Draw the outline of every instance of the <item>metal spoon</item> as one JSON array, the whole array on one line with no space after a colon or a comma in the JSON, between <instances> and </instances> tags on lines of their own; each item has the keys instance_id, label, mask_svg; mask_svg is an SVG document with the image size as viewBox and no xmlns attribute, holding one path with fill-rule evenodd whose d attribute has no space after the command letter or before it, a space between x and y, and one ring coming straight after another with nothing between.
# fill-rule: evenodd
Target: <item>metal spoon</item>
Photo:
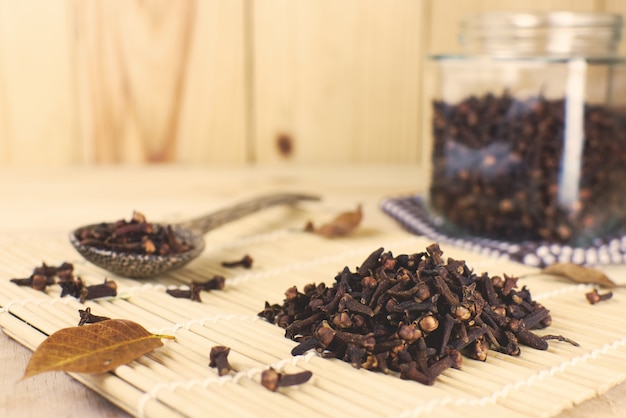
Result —
<instances>
[{"instance_id":1,"label":"metal spoon","mask_svg":"<svg viewBox=\"0 0 626 418\"><path fill-rule=\"evenodd\" d=\"M300 201L308 201L319 200L319 196L293 193L283 193L263 196L184 222L170 225L178 239L188 244L192 247L189 251L166 255L140 254L100 248L81 244L78 238L82 230L93 227L98 224L89 225L78 228L71 233L69 239L74 248L87 260L109 271L121 276L136 278L148 278L183 266L201 254L205 246L203 235L220 226L266 208L282 204L294 204Z\"/></svg>"}]
</instances>

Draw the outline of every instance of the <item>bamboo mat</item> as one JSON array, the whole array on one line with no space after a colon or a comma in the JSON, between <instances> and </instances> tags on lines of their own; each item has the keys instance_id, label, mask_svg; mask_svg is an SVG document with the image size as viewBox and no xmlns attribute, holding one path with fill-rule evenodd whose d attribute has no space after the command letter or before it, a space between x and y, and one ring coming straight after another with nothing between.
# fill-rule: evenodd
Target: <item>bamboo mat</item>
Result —
<instances>
[{"instance_id":1,"label":"bamboo mat","mask_svg":"<svg viewBox=\"0 0 626 418\"><path fill-rule=\"evenodd\" d=\"M222 239L233 230L208 243L202 257L184 269L151 281L119 278L83 261L72 249L65 233L29 233L0 237L0 325L6 333L32 350L50 333L78 323L78 310L89 306L94 314L134 320L153 332L174 335L177 340L165 341L163 347L129 364L102 375L71 375L133 415L151 417L225 415L286 417L297 416L428 417L549 417L591 398L626 380L626 317L623 306L625 293L619 289L609 301L590 306L583 294L592 288L537 275L521 279L520 283L529 287L534 298L551 310L553 325L537 334L562 334L579 342L582 347L551 341L549 351L538 351L522 346L522 354L515 358L491 351L485 363L465 358L461 370L449 369L431 387L389 375L357 369L342 361L322 358L313 352L294 357L289 353L296 343L284 338L284 330L257 317L266 302L281 303L287 287L323 282L331 285L336 274L346 266L355 269L369 253L382 246L396 255L423 251L430 241L400 231L387 234L365 231L348 238L329 240L291 228L248 235L240 234L233 240ZM75 273L89 284L101 283L106 276L117 281L119 298L81 303L71 297L61 298L52 287L48 294L10 284L9 278L26 276L43 261L49 264L74 263ZM477 272L521 275L535 270L529 267L443 245L444 256L464 260ZM202 292L202 303L170 297L165 291L169 286L184 286L194 280L206 280L218 273L227 278L223 291ZM313 378L305 384L270 392L260 385L261 372L271 366L281 372L313 371ZM236 372L219 378L215 369L208 367L210 349L217 344L231 347L229 360ZM220 261L237 259L248 253L255 260L251 270L221 268ZM232 228L249 228L245 221Z\"/></svg>"}]
</instances>

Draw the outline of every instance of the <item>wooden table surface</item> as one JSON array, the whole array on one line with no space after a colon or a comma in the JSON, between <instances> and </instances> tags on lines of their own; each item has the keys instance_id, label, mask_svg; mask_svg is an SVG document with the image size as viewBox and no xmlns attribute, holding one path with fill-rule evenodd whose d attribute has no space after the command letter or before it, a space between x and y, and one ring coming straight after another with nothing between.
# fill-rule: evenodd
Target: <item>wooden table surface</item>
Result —
<instances>
[{"instance_id":1,"label":"wooden table surface","mask_svg":"<svg viewBox=\"0 0 626 418\"><path fill-rule=\"evenodd\" d=\"M78 225L130 216L131 210L141 210L152 219L178 220L202 214L250 196L268 191L283 190L314 192L323 196L322 209L330 215L354 208L357 203L363 204L365 216L362 227L399 232L403 229L379 209L382 197L411 193L423 188L424 182L418 167L404 166L295 167L285 166L236 168L228 167L211 168L178 166L61 168L0 168L0 246L11 245L12 237L35 236L43 234L63 236ZM45 373L20 382L31 351L0 332L0 384L3 390L0 396L0 417L34 417L43 416L66 417L119 417L127 413L64 373ZM558 415L563 418L595 416L617 417L626 415L626 384L622 384L596 397ZM30 269L34 266L2 266L4 274Z\"/></svg>"}]
</instances>

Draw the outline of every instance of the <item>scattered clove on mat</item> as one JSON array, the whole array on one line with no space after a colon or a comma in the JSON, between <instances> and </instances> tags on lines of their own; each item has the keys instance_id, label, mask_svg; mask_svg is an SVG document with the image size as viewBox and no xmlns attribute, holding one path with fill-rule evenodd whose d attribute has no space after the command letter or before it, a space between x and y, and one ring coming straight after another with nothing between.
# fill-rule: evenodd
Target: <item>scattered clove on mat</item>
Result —
<instances>
[{"instance_id":1,"label":"scattered clove on mat","mask_svg":"<svg viewBox=\"0 0 626 418\"><path fill-rule=\"evenodd\" d=\"M41 266L35 267L31 275L26 278L12 278L10 281L20 286L29 286L36 290L45 291L47 286L55 284L57 279L62 280L67 277L72 275L73 269L73 265L64 261L60 266L50 266L43 262Z\"/></svg>"},{"instance_id":2,"label":"scattered clove on mat","mask_svg":"<svg viewBox=\"0 0 626 418\"><path fill-rule=\"evenodd\" d=\"M299 385L308 382L312 376L312 371L303 371L298 373L290 374L280 373L271 367L262 372L261 380L261 384L267 389L274 392L278 390L278 388Z\"/></svg>"},{"instance_id":3,"label":"scattered clove on mat","mask_svg":"<svg viewBox=\"0 0 626 418\"><path fill-rule=\"evenodd\" d=\"M476 274L462 260L445 259L437 243L428 246L425 252L395 256L381 248L373 252L354 273L347 266L337 275L332 286L312 283L304 286L302 293L294 286L287 289L283 304L265 302L265 308L257 315L285 329L285 336L299 343L292 351L292 355L300 355L314 348L322 357L342 359L355 367L387 373L396 371L401 377L432 386L439 374L448 369L461 367L463 356L485 362L490 348L513 356L521 355L521 344L540 350L548 349L548 338L576 344L563 336L538 337L532 330L547 328L551 322L550 310L533 300L527 287L517 288L518 277L506 275L490 277L487 273Z\"/></svg>"},{"instance_id":4,"label":"scattered clove on mat","mask_svg":"<svg viewBox=\"0 0 626 418\"><path fill-rule=\"evenodd\" d=\"M246 254L241 259L233 261L224 261L220 264L224 267L229 268L242 267L246 269L250 269L252 266L254 260L253 259L250 255Z\"/></svg>"},{"instance_id":5,"label":"scattered clove on mat","mask_svg":"<svg viewBox=\"0 0 626 418\"><path fill-rule=\"evenodd\" d=\"M14 278L9 281L21 286L29 286L37 290L45 291L47 287L52 285L57 284L61 287L61 292L60 297L70 296L74 297L83 303L87 300L95 299L105 297L113 297L117 295L117 286L116 282L107 278L102 284L90 285L86 285L83 281L80 276L74 275L74 266L70 263L64 262L58 266L50 266L45 263L34 269L32 274L27 278Z\"/></svg>"},{"instance_id":6,"label":"scattered clove on mat","mask_svg":"<svg viewBox=\"0 0 626 418\"><path fill-rule=\"evenodd\" d=\"M219 376L223 376L229 373L232 369L232 368L228 360L228 356L230 352L230 348L225 346L212 346L210 353L210 358L209 367L217 368Z\"/></svg>"},{"instance_id":7,"label":"scattered clove on mat","mask_svg":"<svg viewBox=\"0 0 626 418\"><path fill-rule=\"evenodd\" d=\"M83 288L80 292L79 299L82 303L87 300L96 299L106 297L115 297L117 294L117 285L115 281L106 278L102 284L90 285Z\"/></svg>"},{"instance_id":8,"label":"scattered clove on mat","mask_svg":"<svg viewBox=\"0 0 626 418\"><path fill-rule=\"evenodd\" d=\"M613 293L609 291L601 295L595 287L593 290L585 294L587 301L592 305L602 301L605 301L611 299L613 295Z\"/></svg>"},{"instance_id":9,"label":"scattered clove on mat","mask_svg":"<svg viewBox=\"0 0 626 418\"><path fill-rule=\"evenodd\" d=\"M225 284L225 277L218 275L214 276L214 277L203 282L197 281L192 281L190 288L171 288L166 290L166 293L173 297L187 299L198 302L202 301L200 295L201 291L222 290Z\"/></svg>"},{"instance_id":10,"label":"scattered clove on mat","mask_svg":"<svg viewBox=\"0 0 626 418\"><path fill-rule=\"evenodd\" d=\"M312 372L306 371L292 374L280 373L271 367L262 372L261 379L261 385L271 391L276 391L281 387L285 387L303 384L307 382L312 376ZM230 373L233 369L228 360L228 356L230 352L230 347L224 346L212 346L210 353L210 359L209 366L217 369L219 376L224 376Z\"/></svg>"},{"instance_id":11,"label":"scattered clove on mat","mask_svg":"<svg viewBox=\"0 0 626 418\"><path fill-rule=\"evenodd\" d=\"M192 287L196 287L203 291L218 290L223 290L225 283L225 278L219 275L215 275L215 276L208 280L203 282L195 281L192 282Z\"/></svg>"},{"instance_id":12,"label":"scattered clove on mat","mask_svg":"<svg viewBox=\"0 0 626 418\"><path fill-rule=\"evenodd\" d=\"M191 286L193 287L187 288L170 288L166 290L166 293L171 296L176 298L189 299L196 302L201 302L200 292L200 288Z\"/></svg>"},{"instance_id":13,"label":"scattered clove on mat","mask_svg":"<svg viewBox=\"0 0 626 418\"><path fill-rule=\"evenodd\" d=\"M80 316L80 320L79 321L78 326L81 326L87 324L95 323L110 319L109 317L95 315L91 313L91 309L92 308L88 307L84 310L79 309L78 311Z\"/></svg>"}]
</instances>

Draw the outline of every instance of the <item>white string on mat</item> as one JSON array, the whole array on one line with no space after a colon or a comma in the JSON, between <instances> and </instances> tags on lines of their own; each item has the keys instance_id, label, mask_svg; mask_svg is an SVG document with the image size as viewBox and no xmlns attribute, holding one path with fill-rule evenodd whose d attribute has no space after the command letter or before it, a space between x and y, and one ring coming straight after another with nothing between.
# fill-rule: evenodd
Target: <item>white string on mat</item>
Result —
<instances>
[{"instance_id":1,"label":"white string on mat","mask_svg":"<svg viewBox=\"0 0 626 418\"><path fill-rule=\"evenodd\" d=\"M437 407L448 405L465 406L480 406L495 403L499 400L506 397L511 391L518 390L523 387L531 387L534 383L556 375L556 374L565 372L566 369L588 361L589 359L593 359L602 354L617 350L621 347L626 346L626 338L610 343L590 352L563 362L556 366L541 371L528 377L506 385L500 389L495 391L489 395L478 399L468 398L448 398L431 400L426 403L400 413L397 417L419 417L432 411Z\"/></svg>"},{"instance_id":2,"label":"white string on mat","mask_svg":"<svg viewBox=\"0 0 626 418\"><path fill-rule=\"evenodd\" d=\"M585 292L591 290L593 287L593 285L584 283L580 283L578 284L571 284L552 291L540 293L536 295L533 295L533 300L542 301L566 294L578 292Z\"/></svg>"},{"instance_id":3,"label":"white string on mat","mask_svg":"<svg viewBox=\"0 0 626 418\"><path fill-rule=\"evenodd\" d=\"M187 299L180 299L173 301L172 296L164 292L143 293L142 296L161 304L178 304L184 307L184 312L186 317L201 316L216 314L222 311L227 311L233 313L246 314L250 314L254 308L262 309L263 305L258 299L241 292L241 287L234 291L229 289L221 290L212 290L208 292L201 292L202 303L192 303Z\"/></svg>"},{"instance_id":4,"label":"white string on mat","mask_svg":"<svg viewBox=\"0 0 626 418\"><path fill-rule=\"evenodd\" d=\"M59 328L70 326L74 326L78 324L80 318L79 309L86 309L80 306L78 301L76 301L76 305L70 301L66 302L64 301L60 302L56 299L53 300L39 304L35 313L42 317L50 319L55 317L55 323L59 324Z\"/></svg>"},{"instance_id":5,"label":"white string on mat","mask_svg":"<svg viewBox=\"0 0 626 418\"><path fill-rule=\"evenodd\" d=\"M255 279L264 279L278 274L282 274L306 269L321 265L329 264L340 261L346 258L354 257L363 254L369 254L372 250L371 246L366 247L368 248L363 247L317 258L307 261L290 264L269 270L241 275L226 281L226 286L232 286L234 287ZM404 246L408 244L413 243L417 240L417 237L409 237L396 241L391 245L400 246Z\"/></svg>"},{"instance_id":6,"label":"white string on mat","mask_svg":"<svg viewBox=\"0 0 626 418\"><path fill-rule=\"evenodd\" d=\"M29 304L34 304L37 308L43 304L48 304L53 305L60 302L66 305L70 303L70 300L63 300L66 298L61 298L45 299L41 298L33 299L27 298L29 299L10 300L6 303L2 309L2 311L7 311L5 312L10 313L10 307L17 305L24 307Z\"/></svg>"},{"instance_id":7,"label":"white string on mat","mask_svg":"<svg viewBox=\"0 0 626 418\"><path fill-rule=\"evenodd\" d=\"M204 327L194 327L189 330L179 329L176 338L177 344L172 345L177 348L179 344L201 355L206 358L212 346L221 345L232 347L237 347L235 363L239 363L242 368L246 368L254 367L276 361L276 355L271 355L259 349L258 345L251 345L236 339L221 330Z\"/></svg>"},{"instance_id":8,"label":"white string on mat","mask_svg":"<svg viewBox=\"0 0 626 418\"><path fill-rule=\"evenodd\" d=\"M318 354L307 358L310 370L316 375L327 380L320 380L320 387L326 388L330 386L336 388L331 392L342 393L353 388L346 387L345 382L352 381L363 373L368 373L368 378L360 382L358 393L368 392L370 398L377 398L377 402L385 402L393 397L393 393L383 394L389 380L382 381L386 376L382 374L363 370L359 371L346 362L323 359ZM250 344L254 345L269 353L284 353L288 355L293 347L294 342L286 338L270 339L267 333L262 333L258 330L243 328L238 323L235 327L229 323L225 323L220 327L226 327L225 331L232 335L236 334L246 338ZM439 388L428 388L432 392L437 392ZM268 326L281 329L273 325L268 324ZM422 388L416 386L416 391ZM275 343L270 345L271 340Z\"/></svg>"},{"instance_id":9,"label":"white string on mat","mask_svg":"<svg viewBox=\"0 0 626 418\"><path fill-rule=\"evenodd\" d=\"M177 382L171 382L169 383L158 383L147 391L142 394L136 406L137 416L146 416L146 407L150 401L157 401L176 409L180 413L186 416L190 416L198 413L202 408L200 404L196 402L192 402L189 396L182 396L174 391L180 386L174 384ZM163 388L171 388L171 390L161 393Z\"/></svg>"},{"instance_id":10,"label":"white string on mat","mask_svg":"<svg viewBox=\"0 0 626 418\"><path fill-rule=\"evenodd\" d=\"M112 373L100 374L95 374L67 373L72 377L83 384L95 390L99 393L125 410L132 414L136 408L136 404L140 402L143 391ZM151 406L154 416L160 417L182 417L181 413L161 402L154 402ZM149 408L145 405L144 410Z\"/></svg>"},{"instance_id":11,"label":"white string on mat","mask_svg":"<svg viewBox=\"0 0 626 418\"><path fill-rule=\"evenodd\" d=\"M161 388L167 387L167 383L160 383L140 397L139 402L137 406L137 417L142 418L146 417L146 407L148 402L156 400L156 397Z\"/></svg>"},{"instance_id":12,"label":"white string on mat","mask_svg":"<svg viewBox=\"0 0 626 418\"><path fill-rule=\"evenodd\" d=\"M323 380L314 373L315 383L308 383L300 387L289 390L288 396L299 401L311 411L318 411L318 413L327 414L328 410L332 410L338 415L344 415L348 414L357 415L368 414L372 415L374 413L368 405L356 404L354 401L350 402L350 396L346 395L347 391L328 391L325 385L319 385ZM286 358L272 364L270 366L277 370L289 373L291 367L296 368L299 372L301 367L295 366L303 360L306 362L316 356L312 352L307 356L299 356L295 358ZM268 368L265 364L264 366L254 371L258 373ZM256 374L249 373L251 380ZM324 406L320 407L320 400L323 400Z\"/></svg>"},{"instance_id":13,"label":"white string on mat","mask_svg":"<svg viewBox=\"0 0 626 418\"><path fill-rule=\"evenodd\" d=\"M12 300L5 307L6 312L14 316L18 322L37 332L44 339L48 336L69 324L74 326L78 321L78 317L75 322L71 320L66 310L56 309L49 309L55 304L61 303L68 307L72 301L69 297L67 301L58 298L48 300L44 299L34 299ZM6 329L12 331L11 326L7 326Z\"/></svg>"},{"instance_id":14,"label":"white string on mat","mask_svg":"<svg viewBox=\"0 0 626 418\"><path fill-rule=\"evenodd\" d=\"M217 315L191 319L186 322L172 324L172 325L161 328L156 334L164 334L170 331L175 334L179 329L189 330L191 326L196 325L204 326L208 322L218 322L224 320L231 321L229 320L248 321L257 321L261 319L257 316L246 315L226 314L221 314Z\"/></svg>"},{"instance_id":15,"label":"white string on mat","mask_svg":"<svg viewBox=\"0 0 626 418\"><path fill-rule=\"evenodd\" d=\"M173 320L146 309L140 302L144 298L145 293L140 297L135 297L123 300L124 299L113 299L107 304L100 305L104 307L108 306L116 311L123 312L123 317L132 318L139 322L141 322L144 327L151 329L161 328L164 323L169 324L173 322Z\"/></svg>"},{"instance_id":16,"label":"white string on mat","mask_svg":"<svg viewBox=\"0 0 626 418\"><path fill-rule=\"evenodd\" d=\"M509 378L507 374L507 366L503 370L501 367L498 374L493 370L490 371L473 364L475 362L464 362L463 367L463 371L466 372L473 377L480 379L487 379L490 381L498 382L499 386L509 383ZM543 381L538 381L533 389L534 391L533 396L534 404L542 400L557 404L556 399L563 396L563 382L559 381L559 386L553 384L547 384ZM524 398L526 401L522 403L525 404L527 400L527 395L523 392L510 392L508 400L514 403L519 398ZM539 388L541 390L535 390Z\"/></svg>"},{"instance_id":17,"label":"white string on mat","mask_svg":"<svg viewBox=\"0 0 626 418\"><path fill-rule=\"evenodd\" d=\"M291 229L281 229L262 234L259 234L231 241L222 241L218 244L210 246L213 251L234 249L248 246L256 244L261 244L275 241L281 239L283 239L287 236L294 235L296 232L301 233L302 231Z\"/></svg>"},{"instance_id":18,"label":"white string on mat","mask_svg":"<svg viewBox=\"0 0 626 418\"><path fill-rule=\"evenodd\" d=\"M227 322L222 323L219 325L233 335L237 335L248 340L250 344L256 345L261 349L266 350L272 353L291 353L291 351L296 345L296 343L283 335L284 329L280 328L261 319L254 322L239 322L235 323Z\"/></svg>"},{"instance_id":19,"label":"white string on mat","mask_svg":"<svg viewBox=\"0 0 626 418\"><path fill-rule=\"evenodd\" d=\"M157 283L144 283L139 285L122 288L118 289L120 294L126 294L130 295L146 290L152 290L165 291L170 287L163 284Z\"/></svg>"},{"instance_id":20,"label":"white string on mat","mask_svg":"<svg viewBox=\"0 0 626 418\"><path fill-rule=\"evenodd\" d=\"M302 356L296 356L292 358L283 359L268 366L252 368L244 371L237 372L233 374L222 376L213 376L201 379L192 379L158 384L148 391L144 393L139 402L137 408L137 417L145 417L145 406L151 400L157 399L158 393L163 390L174 391L178 388L183 388L189 390L195 386L199 386L206 389L213 384L223 385L227 382L237 383L240 379L245 378L252 380L258 375L271 366L278 371L282 370L286 364L295 364L301 360L307 362L310 357L315 354L309 353Z\"/></svg>"},{"instance_id":21,"label":"white string on mat","mask_svg":"<svg viewBox=\"0 0 626 418\"><path fill-rule=\"evenodd\" d=\"M224 318L223 316L222 318ZM235 317L236 317L236 316L235 315ZM216 318L217 320L217 317ZM232 317L231 316L231 318L232 318ZM255 319L256 319L256 318L255 317Z\"/></svg>"},{"instance_id":22,"label":"white string on mat","mask_svg":"<svg viewBox=\"0 0 626 418\"><path fill-rule=\"evenodd\" d=\"M598 335L606 335L607 338L613 339L615 335L622 335L626 320L623 315L622 307L618 303L610 304L611 301L603 302L603 307L590 305L585 301L581 300L577 301L569 301L554 298L550 303L550 307L554 310L552 326L558 326L565 329L582 330L586 330L595 337Z\"/></svg>"},{"instance_id":23,"label":"white string on mat","mask_svg":"<svg viewBox=\"0 0 626 418\"><path fill-rule=\"evenodd\" d=\"M135 367L135 371L141 374L147 375L151 373L156 373L154 376L149 378L150 384L161 380L178 381L199 378L205 378L210 372L210 368L199 366L208 364L208 348L205 356L195 351L191 347L174 341L168 340L162 349L153 351L146 355L136 360Z\"/></svg>"},{"instance_id":24,"label":"white string on mat","mask_svg":"<svg viewBox=\"0 0 626 418\"><path fill-rule=\"evenodd\" d=\"M602 331L609 330L613 331L613 336L622 334L626 323L626 317L623 316L623 306L617 303L613 304L609 301L604 302L602 307L589 304L584 298L584 294L580 294L580 300L566 300L558 298L552 299L548 305L551 309L552 324L557 319L567 324L589 326L592 331ZM584 315L587 312L588 316Z\"/></svg>"},{"instance_id":25,"label":"white string on mat","mask_svg":"<svg viewBox=\"0 0 626 418\"><path fill-rule=\"evenodd\" d=\"M243 321L247 324L251 324L261 319L256 316L251 315L227 314L207 315L203 312L209 307L203 306L206 304L190 304L188 305L195 310L187 310L178 318L186 320L177 322L170 326L162 327L162 331L171 328L176 332L182 329L189 331L189 328L195 325L200 325L203 327L210 322L218 323L221 321L235 321L239 320ZM369 251L354 250L345 251L341 254L327 257L321 257L316 260L308 260L303 263L293 263L289 265L278 267L272 270L268 270L269 274L262 272L257 273L259 277L263 278L268 276L280 274L285 274L307 268L312 269L317 266L338 261L343 257L352 257ZM155 306L164 301L165 297L154 297L141 292L149 290L156 290L163 293L167 289L166 285L149 283L136 286L129 286L130 292L138 295L145 296L152 299L152 303L156 303ZM553 298L561 294L573 292L577 291L585 287L585 285L574 285L552 291L543 293L535 296L534 299L544 299ZM329 362L325 359L323 359L310 351L306 360L309 365L317 364L323 362ZM295 365L292 361L302 361L301 359L289 357L281 359L273 363L283 368L291 364ZM142 414L147 414L146 408L150 403L151 398L142 393L139 408ZM156 314L151 311L146 310L140 305L136 305L131 302L128 305L139 311L145 312L146 317L155 317L154 323L158 319ZM237 283L236 278L232 285L238 286L249 281L258 278L254 275L241 275ZM179 385L173 388L195 388L197 385L194 379L189 380L181 380ZM544 381L549 377L546 370L538 372L534 382ZM122 301L110 301L111 303L101 303L100 306L112 309L117 306ZM417 242L420 237L410 237L409 239L403 240L409 244ZM207 381L206 387L216 383L205 379L196 379L201 382ZM156 397L161 389L151 388L155 393L154 397ZM225 385L230 380L216 382L221 386ZM440 400L442 405L446 405L446 399L455 399L451 397ZM239 383L244 376L243 375L238 377L234 383ZM218 292L211 292L211 296L219 297ZM50 304L58 303L58 299L51 299ZM0 313L10 311L5 308L0 308ZM40 299L38 303L45 303L48 299ZM552 361L546 361L546 367L554 363ZM62 302L66 304L71 301L65 298ZM317 375L321 378L327 379L327 376ZM379 382L383 382L383 380L373 379L373 381ZM573 362L572 365L582 364L580 362ZM126 292L126 289L120 289L120 293ZM238 292L234 292L230 294L235 297ZM469 404L461 402L460 407ZM340 378L336 380L344 383ZM366 248L366 245L362 245L361 248ZM220 306L227 307L226 303ZM258 370L262 370L262 367L257 367ZM483 404L492 404L490 401ZM451 400L450 404L456 405ZM20 302L17 299L12 302ZM10 306L14 306L18 303L14 303ZM236 327L236 324L232 324L232 327ZM595 357L589 357L586 361ZM169 384L163 384L166 388ZM513 393L509 389L508 394ZM494 391L491 396L498 392ZM220 325L221 333L223 327ZM283 340L290 342L287 338ZM252 374L250 378L257 375ZM187 306L181 303L180 306ZM157 323L161 325L163 321ZM347 367L352 367L348 363ZM553 374L558 374L557 370ZM430 389L439 389L438 388L428 388ZM188 319L192 313L191 319ZM254 328L253 325L248 328ZM263 332L258 334L262 336ZM205 338L203 335L199 338ZM345 375L350 376L347 372ZM519 386L522 387L530 387L528 386ZM329 372L328 376L332 375ZM261 331L268 331L263 329ZM371 372L368 373L376 374Z\"/></svg>"}]
</instances>

